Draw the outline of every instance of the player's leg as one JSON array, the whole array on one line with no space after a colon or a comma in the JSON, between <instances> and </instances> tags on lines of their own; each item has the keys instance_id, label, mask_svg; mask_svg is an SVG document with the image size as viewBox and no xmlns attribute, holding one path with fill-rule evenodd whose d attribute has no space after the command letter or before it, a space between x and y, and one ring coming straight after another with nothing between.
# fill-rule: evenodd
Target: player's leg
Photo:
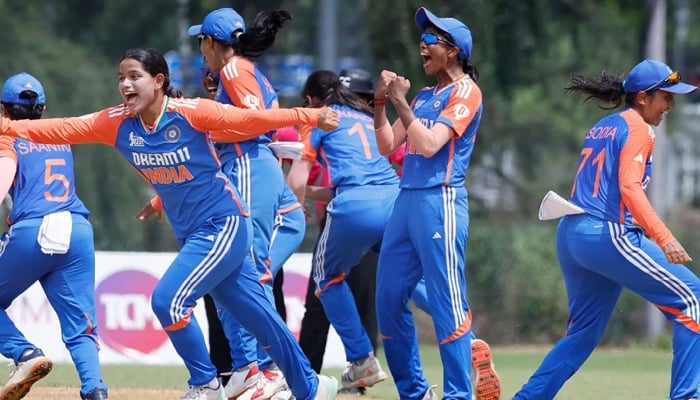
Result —
<instances>
[{"instance_id":1,"label":"player's leg","mask_svg":"<svg viewBox=\"0 0 700 400\"><path fill-rule=\"evenodd\" d=\"M297 399L313 398L318 382L317 377L287 326L282 320L264 291L250 260L246 258L239 269L211 292L218 304L227 308L230 314L240 322L247 331L251 332L262 346L266 348L284 375L294 395Z\"/></svg>"},{"instance_id":2,"label":"player's leg","mask_svg":"<svg viewBox=\"0 0 700 400\"><path fill-rule=\"evenodd\" d=\"M414 214L408 223L408 228L423 268L427 297L438 343L444 372L443 378L444 384L443 392L446 398L469 398L473 391L471 384L471 338L469 334L471 327L471 311L467 301L466 290L467 286L464 271L469 220L467 198L464 188L443 187L412 192L411 206Z\"/></svg>"},{"instance_id":3,"label":"player's leg","mask_svg":"<svg viewBox=\"0 0 700 400\"><path fill-rule=\"evenodd\" d=\"M642 234L641 230L629 230L617 224L609 223L611 240L615 247L612 259L617 261L614 268L605 269L599 268L600 272L643 297L660 309L673 324L673 345L674 355L671 372L670 399L686 399L700 396L698 389L700 382L700 362L697 357L700 352L700 278L685 266L668 262L661 248Z\"/></svg>"},{"instance_id":4,"label":"player's leg","mask_svg":"<svg viewBox=\"0 0 700 400\"><path fill-rule=\"evenodd\" d=\"M361 322L353 296L345 280L348 273L371 248L380 242L388 219L396 192L396 187L379 187L342 189L328 206L327 220L314 256L314 278L317 288L317 292L329 320L340 337L345 349L346 357L350 364L343 374L343 387L366 387L382 381L386 376L374 355L372 345Z\"/></svg>"},{"instance_id":5,"label":"player's leg","mask_svg":"<svg viewBox=\"0 0 700 400\"><path fill-rule=\"evenodd\" d=\"M196 390L211 390L223 392L223 388L218 386L216 369L210 360L203 334L192 311L198 298L211 291L223 281L230 281L229 275L234 275L239 269L248 253L252 238L252 228L249 218L235 216L213 219L188 237L177 256L165 272L154 289L151 302L154 312L186 366L190 375L189 384Z\"/></svg>"},{"instance_id":6,"label":"player's leg","mask_svg":"<svg viewBox=\"0 0 700 400\"><path fill-rule=\"evenodd\" d=\"M49 257L41 252L36 239L42 219L31 219L14 224L9 235L4 233L0 239L0 354L14 361L15 368L6 384L0 391L0 398L6 398L11 395L20 397L25 396L35 382L48 374L53 366L51 360L44 355L42 351L26 339L9 317L6 310L12 302L16 298L53 267L48 261ZM33 268L26 268L29 264Z\"/></svg>"},{"instance_id":7,"label":"player's leg","mask_svg":"<svg viewBox=\"0 0 700 400\"><path fill-rule=\"evenodd\" d=\"M376 275L378 259L378 253L375 251L368 251L361 259L357 266L353 267L346 279L355 300L362 324L369 338L375 353L378 349L377 342L379 337L376 313Z\"/></svg>"},{"instance_id":8,"label":"player's leg","mask_svg":"<svg viewBox=\"0 0 700 400\"><path fill-rule=\"evenodd\" d=\"M378 260L376 296L377 316L386 359L401 399L421 399L430 388L423 372L420 360L418 341L413 316L408 303L413 289L422 276L423 272L408 234L408 217L413 211L408 203L406 191L402 191L396 200L391 217L386 227Z\"/></svg>"},{"instance_id":9,"label":"player's leg","mask_svg":"<svg viewBox=\"0 0 700 400\"><path fill-rule=\"evenodd\" d=\"M605 226L602 221L583 216L570 216L562 219L557 232L557 253L567 292L569 312L565 337L559 340L546 356L528 381L513 398L520 400L552 400L564 384L582 365L600 341L621 292L621 286L598 271L605 269L617 269L619 259L614 261L610 258L613 250L609 240L605 240L600 227Z\"/></svg>"},{"instance_id":10,"label":"player's leg","mask_svg":"<svg viewBox=\"0 0 700 400\"><path fill-rule=\"evenodd\" d=\"M62 338L76 367L81 384L80 393L82 398L87 398L89 394L96 395L95 391L103 391L106 398L107 387L103 381L98 353L98 331L94 290L86 289L95 287L95 255L92 225L82 216L73 213L73 224L70 247L67 254L54 256L56 267L40 280L49 301L56 312L61 326Z\"/></svg>"}]
</instances>

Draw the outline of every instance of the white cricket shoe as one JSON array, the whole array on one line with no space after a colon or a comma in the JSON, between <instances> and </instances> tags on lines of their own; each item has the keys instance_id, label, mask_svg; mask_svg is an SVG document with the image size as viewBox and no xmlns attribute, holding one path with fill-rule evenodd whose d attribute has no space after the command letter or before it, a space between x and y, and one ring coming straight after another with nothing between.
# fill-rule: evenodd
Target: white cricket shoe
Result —
<instances>
[{"instance_id":1,"label":"white cricket shoe","mask_svg":"<svg viewBox=\"0 0 700 400\"><path fill-rule=\"evenodd\" d=\"M39 348L25 350L22 354L17 365L11 374L6 384L0 392L0 400L17 400L25 397L30 390L33 384L44 377L51 371L53 364L51 360L43 354Z\"/></svg>"},{"instance_id":2,"label":"white cricket shoe","mask_svg":"<svg viewBox=\"0 0 700 400\"><path fill-rule=\"evenodd\" d=\"M318 383L317 392L315 396L314 400L335 400L338 390L338 382L335 377L323 375L318 375Z\"/></svg>"},{"instance_id":3,"label":"white cricket shoe","mask_svg":"<svg viewBox=\"0 0 700 400\"><path fill-rule=\"evenodd\" d=\"M362 360L349 363L342 375L342 387L347 389L351 388L366 387L370 387L387 379L387 375L382 369L377 358L371 352L368 357Z\"/></svg>"},{"instance_id":4,"label":"white cricket shoe","mask_svg":"<svg viewBox=\"0 0 700 400\"><path fill-rule=\"evenodd\" d=\"M257 363L253 362L232 372L231 376L224 388L227 399L231 400L236 399L247 391L254 387L261 377Z\"/></svg>"},{"instance_id":5,"label":"white cricket shoe","mask_svg":"<svg viewBox=\"0 0 700 400\"><path fill-rule=\"evenodd\" d=\"M218 388L215 389L211 388L209 384L201 386L191 386L185 396L181 397L181 400L227 400L223 386L219 382Z\"/></svg>"}]
</instances>

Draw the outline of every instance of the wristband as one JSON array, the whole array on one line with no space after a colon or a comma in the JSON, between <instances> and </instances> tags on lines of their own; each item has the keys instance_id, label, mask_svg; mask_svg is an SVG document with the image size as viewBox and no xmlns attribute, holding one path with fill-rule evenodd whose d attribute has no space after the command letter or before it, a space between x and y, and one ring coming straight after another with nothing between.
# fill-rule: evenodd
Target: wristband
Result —
<instances>
[{"instance_id":1,"label":"wristband","mask_svg":"<svg viewBox=\"0 0 700 400\"><path fill-rule=\"evenodd\" d=\"M386 101L386 97L382 97L384 98L374 98L373 103L374 106L377 107L381 107L385 105Z\"/></svg>"}]
</instances>

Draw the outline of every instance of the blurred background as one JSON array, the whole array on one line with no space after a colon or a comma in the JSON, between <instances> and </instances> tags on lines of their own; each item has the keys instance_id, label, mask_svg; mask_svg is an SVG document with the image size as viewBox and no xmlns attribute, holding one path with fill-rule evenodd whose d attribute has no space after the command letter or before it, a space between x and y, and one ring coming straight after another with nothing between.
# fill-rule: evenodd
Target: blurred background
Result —
<instances>
[{"instance_id":1,"label":"blurred background","mask_svg":"<svg viewBox=\"0 0 700 400\"><path fill-rule=\"evenodd\" d=\"M195 38L188 37L185 30L215 8L232 5L249 23L259 10L286 9L294 13L294 20L279 32L275 45L256 61L278 90L284 106L302 105L299 92L308 74L317 69L365 68L376 75L385 68L411 78L412 92L434 81L424 75L418 50L419 32L412 19L417 7L424 5L440 16L455 16L470 26L475 41L472 60L479 69L485 109L467 186L470 194L471 222L466 271L477 334L499 344L548 343L562 336L567 305L554 247L555 222L537 222L537 207L548 189L568 194L583 134L607 111L582 103L584 98L566 94L562 88L572 72L595 76L603 70L623 74L644 57L663 59L692 83L700 81L700 0L424 0L300 0L296 1L138 0L0 0L0 80L24 70L42 80L47 94L47 117L80 115L119 103L116 66L123 51L132 47L153 47L167 55L174 84L187 96L204 96L200 83L201 56ZM132 217L152 195L150 189L114 150L96 145L74 146L78 193L91 211L97 249L121 251L176 251L168 221L139 222ZM692 256L700 260L700 144L700 96L677 97L677 107L658 130L650 197L660 214ZM625 292L605 338L607 345L626 345L642 342L668 347L669 328L657 312L635 296ZM312 219L301 251L311 251L317 232ZM689 266L698 272L697 262Z\"/></svg>"}]
</instances>

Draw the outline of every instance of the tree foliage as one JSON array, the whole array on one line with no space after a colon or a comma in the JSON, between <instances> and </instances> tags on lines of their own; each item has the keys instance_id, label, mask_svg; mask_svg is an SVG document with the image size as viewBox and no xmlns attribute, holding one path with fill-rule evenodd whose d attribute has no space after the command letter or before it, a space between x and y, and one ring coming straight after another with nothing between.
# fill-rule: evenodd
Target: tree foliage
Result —
<instances>
[{"instance_id":1,"label":"tree foliage","mask_svg":"<svg viewBox=\"0 0 700 400\"><path fill-rule=\"evenodd\" d=\"M440 16L455 16L469 25L474 39L473 61L479 69L485 108L468 185L474 217L467 259L475 304L492 306L498 301L499 310L518 322L517 332L500 332L503 337L530 336L551 338L561 331L542 330L543 313L561 319L563 294L552 243L553 227L532 224L540 198L550 188L566 194L572 177L583 133L605 112L582 102L583 98L565 94L562 88L572 72L596 75L605 70L623 74L643 57L647 10L639 0L571 0L359 0L355 2L339 2L338 29L340 57L360 57L375 73L388 68L411 79L413 92L433 82L422 70L418 49L419 31L413 20L416 9L424 5ZM323 2L308 0L243 0L239 1L205 0L50 0L39 2L4 0L0 4L0 80L23 70L36 75L46 86L49 116L81 115L119 102L115 67L122 52L129 47L153 47L164 52L184 45L197 55L196 41L183 36L182 27L202 20L215 7L233 5L249 22L261 10L282 8L292 11L295 19L281 31L270 54L314 54L320 41L318 11ZM153 193L114 150L99 145L75 146L77 190L91 212L99 250L172 250L176 247L167 222L138 222L132 217ZM700 45L697 25L690 25L687 47L669 49L682 52L690 63L699 61L693 50ZM668 42L673 44L673 12L669 12ZM690 10L700 9L700 0L690 0ZM506 290L509 296L492 296L495 290ZM687 66L678 66L685 75L695 70ZM304 248L311 248L311 234Z\"/></svg>"}]
</instances>

